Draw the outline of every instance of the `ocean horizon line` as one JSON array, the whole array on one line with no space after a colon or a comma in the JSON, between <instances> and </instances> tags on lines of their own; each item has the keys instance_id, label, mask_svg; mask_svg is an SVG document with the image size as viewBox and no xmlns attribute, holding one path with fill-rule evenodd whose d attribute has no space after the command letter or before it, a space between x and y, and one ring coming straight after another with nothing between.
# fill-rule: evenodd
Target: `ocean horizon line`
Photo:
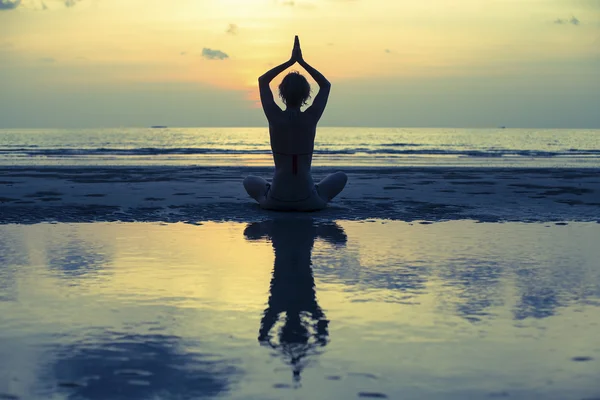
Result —
<instances>
[{"instance_id":1,"label":"ocean horizon line","mask_svg":"<svg viewBox=\"0 0 600 400\"><path fill-rule=\"evenodd\" d=\"M584 130L600 130L600 125L596 127L531 127L509 126L465 126L381 126L359 125L319 125L317 129L321 128L336 129L340 128L373 129L458 129L473 130L477 129L486 130ZM103 129L207 129L211 128L232 129L263 128L268 130L268 124L263 125L238 125L226 126L216 125L198 126L152 125L130 125L108 126L91 126L83 127L79 126L65 127L44 126L30 127L0 127L0 130L41 130L45 129L62 130L80 130Z\"/></svg>"}]
</instances>

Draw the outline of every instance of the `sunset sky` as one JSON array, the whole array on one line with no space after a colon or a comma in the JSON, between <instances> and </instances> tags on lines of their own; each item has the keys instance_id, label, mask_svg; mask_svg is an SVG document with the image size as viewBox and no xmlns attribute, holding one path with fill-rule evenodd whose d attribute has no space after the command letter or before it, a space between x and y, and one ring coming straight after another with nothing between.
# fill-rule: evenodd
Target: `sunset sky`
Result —
<instances>
[{"instance_id":1,"label":"sunset sky","mask_svg":"<svg viewBox=\"0 0 600 400\"><path fill-rule=\"evenodd\" d=\"M0 128L148 126L158 124L173 126L263 126L267 123L258 103L257 77L273 66L289 59L295 33L300 37L305 59L332 82L330 101L320 126L447 127L485 127L600 128L600 0L210 0L0 0ZM274 80L273 87L281 81L282 75Z\"/></svg>"}]
</instances>

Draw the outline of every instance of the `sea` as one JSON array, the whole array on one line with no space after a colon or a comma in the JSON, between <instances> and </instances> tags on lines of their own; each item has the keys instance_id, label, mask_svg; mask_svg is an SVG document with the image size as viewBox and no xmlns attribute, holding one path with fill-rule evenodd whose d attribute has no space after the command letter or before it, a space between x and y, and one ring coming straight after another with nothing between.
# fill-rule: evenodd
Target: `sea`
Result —
<instances>
[{"instance_id":1,"label":"sea","mask_svg":"<svg viewBox=\"0 0 600 400\"><path fill-rule=\"evenodd\" d=\"M317 130L313 166L356 166L373 167L410 166L592 168L600 167L600 129L519 129L401 128L323 127ZM233 128L223 127L183 128L161 127L155 128L55 129L0 129L0 166L21 165L73 165L77 166L110 165L158 165L223 166L272 166L268 127Z\"/></svg>"}]
</instances>

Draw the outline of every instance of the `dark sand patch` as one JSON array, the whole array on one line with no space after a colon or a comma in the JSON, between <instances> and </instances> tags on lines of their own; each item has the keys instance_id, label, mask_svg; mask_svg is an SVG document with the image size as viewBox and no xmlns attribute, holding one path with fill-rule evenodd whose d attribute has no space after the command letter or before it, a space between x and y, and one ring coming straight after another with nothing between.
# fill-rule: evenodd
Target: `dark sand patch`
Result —
<instances>
[{"instance_id":1,"label":"dark sand patch","mask_svg":"<svg viewBox=\"0 0 600 400\"><path fill-rule=\"evenodd\" d=\"M9 202L17 201L18 199L4 197L0 197L0 203Z\"/></svg>"},{"instance_id":2,"label":"dark sand patch","mask_svg":"<svg viewBox=\"0 0 600 400\"><path fill-rule=\"evenodd\" d=\"M173 180L167 177L162 178L160 177L135 178L133 177L120 177L116 176L111 178L105 177L107 178L89 178L73 177L68 180L75 183L86 183L90 184L95 183L95 184L104 183L136 183L159 182L165 182Z\"/></svg>"},{"instance_id":3,"label":"dark sand patch","mask_svg":"<svg viewBox=\"0 0 600 400\"><path fill-rule=\"evenodd\" d=\"M545 195L556 195L569 194L580 195L585 194L594 193L594 190L587 188L576 187L570 186L553 186L543 185L524 183L519 183L515 184L509 184L508 186L524 188L529 189L548 189L540 194ZM520 192L515 191L516 194Z\"/></svg>"},{"instance_id":4,"label":"dark sand patch","mask_svg":"<svg viewBox=\"0 0 600 400\"><path fill-rule=\"evenodd\" d=\"M192 193L183 192L179 193L175 193L172 195L177 196L184 196L193 195L196 193Z\"/></svg>"},{"instance_id":5,"label":"dark sand patch","mask_svg":"<svg viewBox=\"0 0 600 400\"><path fill-rule=\"evenodd\" d=\"M441 177L445 180L460 179L471 179L476 180L481 178L479 177L481 176L468 174L464 173L453 172L445 174Z\"/></svg>"},{"instance_id":6,"label":"dark sand patch","mask_svg":"<svg viewBox=\"0 0 600 400\"><path fill-rule=\"evenodd\" d=\"M38 200L40 201L49 202L60 201L63 199L59 197L43 197Z\"/></svg>"},{"instance_id":7,"label":"dark sand patch","mask_svg":"<svg viewBox=\"0 0 600 400\"><path fill-rule=\"evenodd\" d=\"M546 191L541 194L544 195L556 195L569 194L580 195L588 193L593 193L593 190L585 188L581 188L573 187L561 186L563 187L558 187L553 190Z\"/></svg>"},{"instance_id":8,"label":"dark sand patch","mask_svg":"<svg viewBox=\"0 0 600 400\"><path fill-rule=\"evenodd\" d=\"M386 190L396 190L405 189L405 186L384 186L383 189Z\"/></svg>"},{"instance_id":9,"label":"dark sand patch","mask_svg":"<svg viewBox=\"0 0 600 400\"><path fill-rule=\"evenodd\" d=\"M59 382L58 385L59 387L66 388L79 388L84 386L86 386L75 382Z\"/></svg>"},{"instance_id":10,"label":"dark sand patch","mask_svg":"<svg viewBox=\"0 0 600 400\"><path fill-rule=\"evenodd\" d=\"M145 201L161 201L165 200L165 198L149 197L144 198Z\"/></svg>"},{"instance_id":11,"label":"dark sand patch","mask_svg":"<svg viewBox=\"0 0 600 400\"><path fill-rule=\"evenodd\" d=\"M597 172L582 170L570 170L569 172L557 174L553 175L558 178L559 177L562 179L579 179L594 178L598 176Z\"/></svg>"},{"instance_id":12,"label":"dark sand patch","mask_svg":"<svg viewBox=\"0 0 600 400\"><path fill-rule=\"evenodd\" d=\"M417 202L413 201L414 202L404 202L407 203L412 203L410 204L419 203L416 206L407 208L410 213L415 216L415 219L420 220L438 220L440 215L455 215L459 213L464 209L470 208L467 206L458 206L446 204L434 203Z\"/></svg>"},{"instance_id":13,"label":"dark sand patch","mask_svg":"<svg viewBox=\"0 0 600 400\"><path fill-rule=\"evenodd\" d=\"M519 184L509 184L508 186L524 188L531 189L551 189L554 187L550 186L546 186L535 184L521 183L517 183Z\"/></svg>"},{"instance_id":14,"label":"dark sand patch","mask_svg":"<svg viewBox=\"0 0 600 400\"><path fill-rule=\"evenodd\" d=\"M84 197L105 197L106 195L107 194L94 193L92 194L85 194Z\"/></svg>"},{"instance_id":15,"label":"dark sand patch","mask_svg":"<svg viewBox=\"0 0 600 400\"><path fill-rule=\"evenodd\" d=\"M34 193L25 195L24 197L43 197L54 196L54 197L63 195L64 194L59 192L53 191L39 191Z\"/></svg>"},{"instance_id":16,"label":"dark sand patch","mask_svg":"<svg viewBox=\"0 0 600 400\"><path fill-rule=\"evenodd\" d=\"M375 375L370 373L354 372L351 372L347 374L350 376L352 376L363 377L371 379L377 379L379 378Z\"/></svg>"},{"instance_id":17,"label":"dark sand patch","mask_svg":"<svg viewBox=\"0 0 600 400\"><path fill-rule=\"evenodd\" d=\"M450 181L450 184L457 185L494 185L498 184L496 182L488 181Z\"/></svg>"},{"instance_id":18,"label":"dark sand patch","mask_svg":"<svg viewBox=\"0 0 600 400\"><path fill-rule=\"evenodd\" d=\"M577 362L583 362L592 361L593 359L592 357L588 356L577 356L575 357L574 357L570 360Z\"/></svg>"},{"instance_id":19,"label":"dark sand patch","mask_svg":"<svg viewBox=\"0 0 600 400\"><path fill-rule=\"evenodd\" d=\"M147 212L154 212L162 210L162 208L160 207L140 207L136 210L138 210L144 213Z\"/></svg>"},{"instance_id":20,"label":"dark sand patch","mask_svg":"<svg viewBox=\"0 0 600 400\"><path fill-rule=\"evenodd\" d=\"M277 383L273 385L273 388L278 389L290 389L293 387L289 384L281 383Z\"/></svg>"},{"instance_id":21,"label":"dark sand patch","mask_svg":"<svg viewBox=\"0 0 600 400\"><path fill-rule=\"evenodd\" d=\"M388 396L382 393L376 392L359 392L358 395L358 397L363 398L371 398L386 399L389 397Z\"/></svg>"},{"instance_id":22,"label":"dark sand patch","mask_svg":"<svg viewBox=\"0 0 600 400\"><path fill-rule=\"evenodd\" d=\"M567 204L572 206L575 205L587 204L582 201L578 200L553 200L557 203Z\"/></svg>"}]
</instances>

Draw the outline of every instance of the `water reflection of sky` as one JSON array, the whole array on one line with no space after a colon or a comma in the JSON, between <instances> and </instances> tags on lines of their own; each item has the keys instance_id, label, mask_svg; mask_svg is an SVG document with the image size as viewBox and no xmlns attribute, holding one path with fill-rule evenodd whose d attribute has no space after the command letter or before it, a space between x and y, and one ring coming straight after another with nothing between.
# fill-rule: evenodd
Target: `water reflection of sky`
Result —
<instances>
[{"instance_id":1,"label":"water reflection of sky","mask_svg":"<svg viewBox=\"0 0 600 400\"><path fill-rule=\"evenodd\" d=\"M597 303L600 293L600 273L597 258L599 253L594 244L594 232L589 228L575 231L567 227L551 229L543 224L483 224L438 223L434 234L428 226L414 226L410 229L397 235L392 222L382 226L367 224L361 231L359 242L338 258L316 267L317 274L326 282L345 284L356 301L378 300L393 302L410 302L431 291L426 289L435 286L440 307L452 306L457 314L474 321L493 316L491 308L503 306L513 301L513 317L518 320L529 318L543 318L554 314L557 308L576 303ZM378 235L364 234L375 231L379 230ZM509 299L508 285L512 285Z\"/></svg>"},{"instance_id":2,"label":"water reflection of sky","mask_svg":"<svg viewBox=\"0 0 600 400\"><path fill-rule=\"evenodd\" d=\"M0 302L5 301L15 301L17 298L17 288L15 280L15 276L20 268L25 268L29 263L29 259L27 250L23 248L24 242L19 234L0 236Z\"/></svg>"},{"instance_id":3,"label":"water reflection of sky","mask_svg":"<svg viewBox=\"0 0 600 400\"><path fill-rule=\"evenodd\" d=\"M186 343L181 337L159 334L140 335L111 332L101 332L98 336L90 335L83 341L49 349L53 354L60 355L48 369L42 373L42 391L52 392L57 390L67 397L75 399L106 399L195 398L200 399L217 397L227 391L239 372L231 360L224 360L209 353L205 354L185 351L188 347L202 348L201 343Z\"/></svg>"},{"instance_id":4,"label":"water reflection of sky","mask_svg":"<svg viewBox=\"0 0 600 400\"><path fill-rule=\"evenodd\" d=\"M361 394L413 398L483 398L508 394L514 398L562 398L566 394L587 397L600 394L594 377L600 373L600 341L597 337L600 299L599 224L479 224L461 221L423 225L398 222L322 222L308 218L278 219L253 224L209 223L199 226L184 224L48 224L0 227L0 397L43 398L95 399L200 398L351 398Z\"/></svg>"}]
</instances>

